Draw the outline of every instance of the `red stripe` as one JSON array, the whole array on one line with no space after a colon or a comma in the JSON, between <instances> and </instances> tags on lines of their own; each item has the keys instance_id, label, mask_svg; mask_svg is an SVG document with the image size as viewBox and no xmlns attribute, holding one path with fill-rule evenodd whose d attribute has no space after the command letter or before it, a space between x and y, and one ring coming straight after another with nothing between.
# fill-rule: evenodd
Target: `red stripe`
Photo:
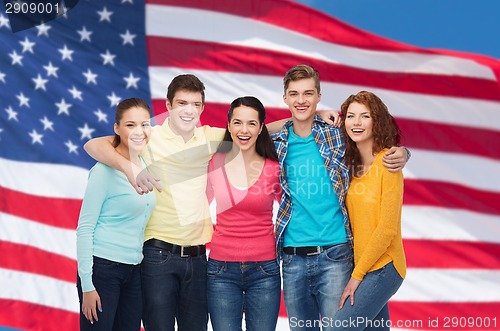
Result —
<instances>
[{"instance_id":1,"label":"red stripe","mask_svg":"<svg viewBox=\"0 0 500 331\"><path fill-rule=\"evenodd\" d=\"M74 313L63 310L35 304L31 303L13 300L0 299L0 325L2 326L31 331L44 331L79 330L79 314Z\"/></svg>"},{"instance_id":2,"label":"red stripe","mask_svg":"<svg viewBox=\"0 0 500 331\"><path fill-rule=\"evenodd\" d=\"M407 263L407 266L411 268L432 268L455 269L500 269L500 244L496 243L455 241L445 240L425 240L403 239Z\"/></svg>"},{"instance_id":3,"label":"red stripe","mask_svg":"<svg viewBox=\"0 0 500 331\"><path fill-rule=\"evenodd\" d=\"M500 330L500 319L498 313L500 310L500 302L462 302L458 303L440 302L412 302L390 301L389 306L392 323L399 321L411 323L414 321L421 322L421 328L416 325L407 328L421 330ZM452 325L455 321L459 324L456 326ZM489 322L489 327L484 326ZM480 292L477 297L480 298ZM471 324L467 324L468 320Z\"/></svg>"},{"instance_id":4,"label":"red stripe","mask_svg":"<svg viewBox=\"0 0 500 331\"><path fill-rule=\"evenodd\" d=\"M75 229L77 224L82 200L51 198L31 195L11 190L7 188L0 186L0 195L3 199L0 199L0 211L22 218L66 229Z\"/></svg>"},{"instance_id":5,"label":"red stripe","mask_svg":"<svg viewBox=\"0 0 500 331\"><path fill-rule=\"evenodd\" d=\"M0 254L0 268L10 269L14 270L42 275L58 279L64 281L72 282L76 284L77 265L75 260L61 255L39 249L31 246L13 243L4 241L0 241L0 251L5 253Z\"/></svg>"},{"instance_id":6,"label":"red stripe","mask_svg":"<svg viewBox=\"0 0 500 331\"><path fill-rule=\"evenodd\" d=\"M460 209L476 212L495 215L500 215L500 193L478 190L451 183L426 180L421 179L419 180L405 178L404 205L429 206Z\"/></svg>"},{"instance_id":7,"label":"red stripe","mask_svg":"<svg viewBox=\"0 0 500 331\"><path fill-rule=\"evenodd\" d=\"M499 101L500 96L498 83L490 80L452 76L410 73L396 73L370 70L347 66L314 59L307 57L269 50L207 42L181 39L150 36L146 38L149 54L149 65L154 66L160 66L177 67L192 70L210 70L224 72L233 72L257 75L268 75L282 77L287 70L298 63L307 63L315 67L320 73L322 82L330 82L388 89L396 91L444 96L473 98ZM171 52L169 45L176 45L176 52Z\"/></svg>"},{"instance_id":8,"label":"red stripe","mask_svg":"<svg viewBox=\"0 0 500 331\"><path fill-rule=\"evenodd\" d=\"M500 132L491 130L442 124L398 118L397 121L403 133L403 145L412 148L431 150L441 152L460 153L492 158L500 161L500 149L495 145L500 139ZM229 104L206 103L204 112L200 120L205 124L217 127L225 127L227 119L227 111ZM267 123L277 120L290 117L290 112L284 108L269 108L267 110ZM153 100L153 107L155 114L160 114L166 111L164 100Z\"/></svg>"}]
</instances>

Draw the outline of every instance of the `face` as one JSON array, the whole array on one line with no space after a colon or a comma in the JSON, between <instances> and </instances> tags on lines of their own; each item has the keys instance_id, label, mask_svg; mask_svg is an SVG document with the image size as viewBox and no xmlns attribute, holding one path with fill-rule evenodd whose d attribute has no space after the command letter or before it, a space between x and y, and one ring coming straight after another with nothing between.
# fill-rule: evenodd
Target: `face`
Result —
<instances>
[{"instance_id":1,"label":"face","mask_svg":"<svg viewBox=\"0 0 500 331\"><path fill-rule=\"evenodd\" d=\"M317 105L320 101L321 95L317 92L313 78L309 78L290 82L286 91L283 97L285 104L287 104L291 112L294 121L312 121L315 115Z\"/></svg>"},{"instance_id":2,"label":"face","mask_svg":"<svg viewBox=\"0 0 500 331\"><path fill-rule=\"evenodd\" d=\"M120 145L123 145L131 151L140 152L147 143L148 143L151 131L150 122L150 115L147 109L137 107L133 107L124 112L119 124L115 123L114 128L115 133L120 136Z\"/></svg>"},{"instance_id":3,"label":"face","mask_svg":"<svg viewBox=\"0 0 500 331\"><path fill-rule=\"evenodd\" d=\"M258 111L250 107L244 106L240 106L235 108L234 108L232 117L228 124L228 129L231 135L233 142L243 151L254 149L258 137L262 130L262 124L259 122Z\"/></svg>"},{"instance_id":4,"label":"face","mask_svg":"<svg viewBox=\"0 0 500 331\"><path fill-rule=\"evenodd\" d=\"M169 126L174 133L188 139L192 137L197 124L198 124L203 109L202 96L200 92L194 92L183 90L181 90L176 92L172 101L167 100L166 105L170 115Z\"/></svg>"},{"instance_id":5,"label":"face","mask_svg":"<svg viewBox=\"0 0 500 331\"><path fill-rule=\"evenodd\" d=\"M373 121L369 109L364 105L356 102L352 102L349 106L346 113L345 125L346 131L350 138L357 144L365 142L373 142L373 131L372 133Z\"/></svg>"}]
</instances>

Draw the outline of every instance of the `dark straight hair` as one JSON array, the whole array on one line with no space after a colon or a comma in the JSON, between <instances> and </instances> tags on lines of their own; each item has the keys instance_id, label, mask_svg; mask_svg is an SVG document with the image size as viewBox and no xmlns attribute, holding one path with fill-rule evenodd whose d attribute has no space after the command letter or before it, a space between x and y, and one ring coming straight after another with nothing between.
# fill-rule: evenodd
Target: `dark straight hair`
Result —
<instances>
[{"instance_id":1,"label":"dark straight hair","mask_svg":"<svg viewBox=\"0 0 500 331\"><path fill-rule=\"evenodd\" d=\"M233 116L234 109L241 106L249 107L258 112L259 123L263 128L256 141L256 150L257 154L267 159L270 159L274 161L278 161L278 157L275 148L264 121L266 117L266 112L264 107L260 100L252 96L245 96L235 99L231 104L228 113L228 122L226 125L226 131L223 140L219 146L217 152L222 153L227 153L232 149L232 144L227 142L233 142L231 135L228 129L228 125Z\"/></svg>"}]
</instances>

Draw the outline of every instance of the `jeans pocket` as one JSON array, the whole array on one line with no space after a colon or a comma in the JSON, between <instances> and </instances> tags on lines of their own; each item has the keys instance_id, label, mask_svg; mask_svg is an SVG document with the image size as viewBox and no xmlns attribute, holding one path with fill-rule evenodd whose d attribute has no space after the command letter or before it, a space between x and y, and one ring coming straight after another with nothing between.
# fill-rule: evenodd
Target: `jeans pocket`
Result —
<instances>
[{"instance_id":1,"label":"jeans pocket","mask_svg":"<svg viewBox=\"0 0 500 331\"><path fill-rule=\"evenodd\" d=\"M159 248L153 247L147 247L149 246L143 248L143 255L144 257L142 263L145 264L151 264L156 265L163 264L170 260L172 253Z\"/></svg>"},{"instance_id":2,"label":"jeans pocket","mask_svg":"<svg viewBox=\"0 0 500 331\"><path fill-rule=\"evenodd\" d=\"M282 264L284 267L288 267L289 266L293 259L294 255L290 254L283 254L283 260Z\"/></svg>"},{"instance_id":3,"label":"jeans pocket","mask_svg":"<svg viewBox=\"0 0 500 331\"><path fill-rule=\"evenodd\" d=\"M224 263L222 262L211 259L209 259L207 263L207 276L215 276L219 275L224 272L223 271L224 267Z\"/></svg>"},{"instance_id":4,"label":"jeans pocket","mask_svg":"<svg viewBox=\"0 0 500 331\"><path fill-rule=\"evenodd\" d=\"M272 276L281 274L280 273L280 268L278 264L275 260L271 260L273 261L269 261L261 263L259 268L262 273L267 276Z\"/></svg>"},{"instance_id":5,"label":"jeans pocket","mask_svg":"<svg viewBox=\"0 0 500 331\"><path fill-rule=\"evenodd\" d=\"M329 248L325 251L325 257L329 260L333 262L341 262L345 261L346 262L353 261L353 251L349 243L345 243L343 244L339 244Z\"/></svg>"}]
</instances>

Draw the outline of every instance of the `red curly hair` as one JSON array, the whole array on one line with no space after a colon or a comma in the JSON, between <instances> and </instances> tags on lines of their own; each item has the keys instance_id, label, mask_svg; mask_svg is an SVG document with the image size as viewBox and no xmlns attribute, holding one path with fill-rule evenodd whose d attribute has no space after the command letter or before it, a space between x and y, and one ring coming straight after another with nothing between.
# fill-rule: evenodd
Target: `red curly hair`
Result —
<instances>
[{"instance_id":1,"label":"red curly hair","mask_svg":"<svg viewBox=\"0 0 500 331\"><path fill-rule=\"evenodd\" d=\"M373 125L372 129L374 141L373 148L374 155L383 149L399 145L401 137L401 132L393 117L390 114L387 107L378 96L371 92L365 91L360 91L359 93L349 96L344 102L341 107L342 119L343 119L342 130L345 138L346 144L345 163L352 169L356 169L362 165L360 154L355 142L348 136L345 126L345 119L347 114L347 110L350 104L355 102L363 105L369 110Z\"/></svg>"}]
</instances>

